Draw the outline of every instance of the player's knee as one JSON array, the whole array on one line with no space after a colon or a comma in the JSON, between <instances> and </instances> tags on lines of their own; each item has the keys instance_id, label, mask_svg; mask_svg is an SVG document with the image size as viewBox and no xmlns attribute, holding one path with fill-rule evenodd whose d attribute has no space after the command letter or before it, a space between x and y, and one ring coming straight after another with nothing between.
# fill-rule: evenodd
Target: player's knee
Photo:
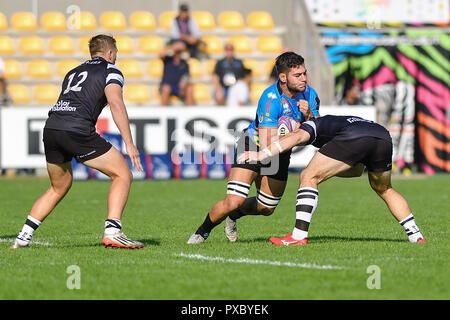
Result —
<instances>
[{"instance_id":1,"label":"player's knee","mask_svg":"<svg viewBox=\"0 0 450 320\"><path fill-rule=\"evenodd\" d=\"M242 206L245 201L246 198L227 195L225 199L225 205L227 209L228 212L234 211L235 210Z\"/></svg>"},{"instance_id":2,"label":"player's knee","mask_svg":"<svg viewBox=\"0 0 450 320\"><path fill-rule=\"evenodd\" d=\"M320 183L321 181L320 177L317 176L313 171L306 169L302 171L300 175L300 181L303 183L311 184L311 183L316 185Z\"/></svg>"},{"instance_id":3,"label":"player's knee","mask_svg":"<svg viewBox=\"0 0 450 320\"><path fill-rule=\"evenodd\" d=\"M389 185L378 183L371 181L370 184L371 188L379 195L382 196L390 187Z\"/></svg>"},{"instance_id":4,"label":"player's knee","mask_svg":"<svg viewBox=\"0 0 450 320\"><path fill-rule=\"evenodd\" d=\"M66 179L66 180L56 183L52 184L53 191L60 195L62 196L66 194L71 187L72 185L72 179Z\"/></svg>"}]
</instances>

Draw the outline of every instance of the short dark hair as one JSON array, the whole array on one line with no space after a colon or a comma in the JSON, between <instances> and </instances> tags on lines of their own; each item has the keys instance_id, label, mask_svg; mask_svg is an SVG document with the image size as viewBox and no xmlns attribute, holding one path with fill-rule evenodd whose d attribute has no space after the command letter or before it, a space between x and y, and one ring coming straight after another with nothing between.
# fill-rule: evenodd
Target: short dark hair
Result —
<instances>
[{"instance_id":1,"label":"short dark hair","mask_svg":"<svg viewBox=\"0 0 450 320\"><path fill-rule=\"evenodd\" d=\"M291 68L299 66L304 64L304 58L300 55L297 54L293 52L286 52L279 55L276 59L276 61L275 66L278 74L280 73L284 73L288 72Z\"/></svg>"},{"instance_id":2,"label":"short dark hair","mask_svg":"<svg viewBox=\"0 0 450 320\"><path fill-rule=\"evenodd\" d=\"M101 34L93 37L89 40L89 49L91 57L95 57L96 56L100 53L104 53L110 49L116 49L116 41L113 37L108 35Z\"/></svg>"},{"instance_id":3,"label":"short dark hair","mask_svg":"<svg viewBox=\"0 0 450 320\"><path fill-rule=\"evenodd\" d=\"M179 6L179 10L182 11L189 11L189 6L187 5L189 4L183 3Z\"/></svg>"}]
</instances>

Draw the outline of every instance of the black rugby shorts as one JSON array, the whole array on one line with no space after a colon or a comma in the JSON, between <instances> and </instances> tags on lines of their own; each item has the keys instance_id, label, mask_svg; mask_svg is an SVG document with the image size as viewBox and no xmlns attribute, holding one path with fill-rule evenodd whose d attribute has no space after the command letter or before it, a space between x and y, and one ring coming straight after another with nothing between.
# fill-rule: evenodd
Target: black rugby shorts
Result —
<instances>
[{"instance_id":1,"label":"black rugby shorts","mask_svg":"<svg viewBox=\"0 0 450 320\"><path fill-rule=\"evenodd\" d=\"M241 168L251 170L258 173L262 176L266 176L273 179L283 181L287 181L288 177L288 167L289 169L291 151L285 152L266 161L263 163L259 162L253 163L237 163L237 157L245 151L259 151L259 147L252 141L249 135L246 130L242 134L236 144L234 155L234 160L231 168Z\"/></svg>"},{"instance_id":2,"label":"black rugby shorts","mask_svg":"<svg viewBox=\"0 0 450 320\"><path fill-rule=\"evenodd\" d=\"M87 136L82 135L66 131L44 128L43 138L46 160L49 163L59 164L71 161L74 156L77 162L82 162L96 158L104 154L113 146L97 133Z\"/></svg>"},{"instance_id":3,"label":"black rugby shorts","mask_svg":"<svg viewBox=\"0 0 450 320\"><path fill-rule=\"evenodd\" d=\"M369 171L376 172L382 172L392 170L392 153L393 149L392 142L383 139L372 137L362 137L356 139L343 141L333 139L321 147L318 151L319 152L326 156L353 166L359 163L361 163L365 165Z\"/></svg>"}]
</instances>

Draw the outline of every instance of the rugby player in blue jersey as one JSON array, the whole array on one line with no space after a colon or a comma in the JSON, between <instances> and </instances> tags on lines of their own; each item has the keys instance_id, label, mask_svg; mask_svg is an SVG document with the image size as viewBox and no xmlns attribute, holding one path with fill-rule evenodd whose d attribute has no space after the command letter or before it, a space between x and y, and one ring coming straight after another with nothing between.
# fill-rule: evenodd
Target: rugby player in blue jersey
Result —
<instances>
[{"instance_id":1,"label":"rugby player in blue jersey","mask_svg":"<svg viewBox=\"0 0 450 320\"><path fill-rule=\"evenodd\" d=\"M410 242L415 243L426 242L417 225L406 200L391 186L392 152L392 140L388 131L382 126L372 121L353 116L340 116L328 115L316 119L312 119L301 124L300 128L286 135L259 152L246 152L239 157L238 162L260 161L283 153L298 145L311 144L319 149L310 162L300 175L300 185L297 193L296 204L296 222L293 231L282 237L273 237L269 239L275 245L303 245L308 243L308 231L312 216L318 205L318 185L334 176L347 177L361 176L363 169L367 167L370 186L386 204L392 214L404 229Z\"/></svg>"},{"instance_id":2,"label":"rugby player in blue jersey","mask_svg":"<svg viewBox=\"0 0 450 320\"><path fill-rule=\"evenodd\" d=\"M280 201L286 186L290 159L290 151L283 154L266 162L245 163L241 164L237 162L237 156L246 151L263 149L278 139L278 119L283 116L288 116L295 120L298 124L306 120L319 116L319 109L320 101L314 89L307 85L307 73L303 57L293 52L286 52L277 57L275 66L278 72L278 80L263 92L258 103L255 119L242 133L236 145L234 162L228 180L226 198L217 202L208 213L204 221L196 231L188 240L187 244L196 244L204 242L208 237L212 229L226 219L225 228L225 233L230 242L237 241L237 231L236 220L245 215L262 215L267 216L272 214ZM247 198L251 185L254 181L257 191L256 197Z\"/></svg>"}]
</instances>

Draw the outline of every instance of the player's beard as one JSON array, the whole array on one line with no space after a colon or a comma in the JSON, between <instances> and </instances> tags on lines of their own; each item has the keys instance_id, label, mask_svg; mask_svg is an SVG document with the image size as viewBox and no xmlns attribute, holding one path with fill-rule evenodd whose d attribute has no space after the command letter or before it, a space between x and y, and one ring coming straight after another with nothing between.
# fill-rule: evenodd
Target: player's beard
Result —
<instances>
[{"instance_id":1,"label":"player's beard","mask_svg":"<svg viewBox=\"0 0 450 320\"><path fill-rule=\"evenodd\" d=\"M302 88L292 86L292 85L288 80L286 84L287 86L287 88L291 93L294 97L298 95L299 92L302 92L306 89L306 85L305 87L301 89Z\"/></svg>"}]
</instances>

